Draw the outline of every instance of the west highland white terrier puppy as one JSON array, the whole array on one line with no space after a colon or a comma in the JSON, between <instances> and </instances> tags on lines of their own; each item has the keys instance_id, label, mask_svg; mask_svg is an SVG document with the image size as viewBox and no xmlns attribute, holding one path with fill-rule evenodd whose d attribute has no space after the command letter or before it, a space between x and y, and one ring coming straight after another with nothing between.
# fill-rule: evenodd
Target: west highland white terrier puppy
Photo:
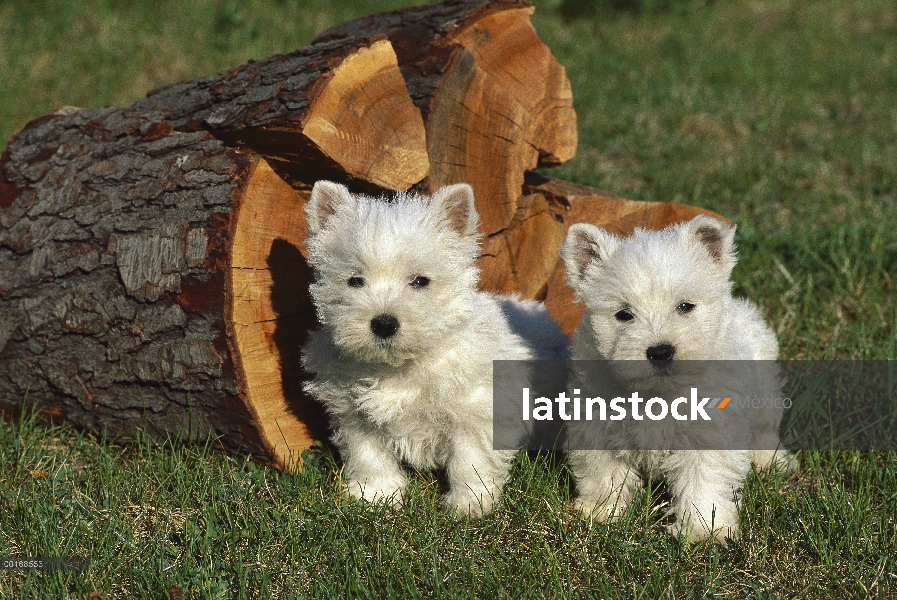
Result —
<instances>
[{"instance_id":1,"label":"west highland white terrier puppy","mask_svg":"<svg viewBox=\"0 0 897 600\"><path fill-rule=\"evenodd\" d=\"M568 275L568 282L587 309L574 336L573 359L607 361L613 377L642 392L644 398L682 396L682 385L719 390L731 397L745 390L781 396L781 383L774 362L778 356L778 344L774 334L752 303L732 297L730 275L736 261L734 250L735 227L704 215L658 232L639 229L630 237L622 240L591 224L571 225L561 252ZM667 481L677 522L670 528L695 541L712 535L721 542L738 535L738 512L735 498L754 462L760 469L777 460L784 469L794 469L794 457L779 448L778 428L783 410L739 410L715 410L712 424L666 418L661 421L639 420L597 424L588 435L606 436L596 449L581 449L582 437L571 436L570 463L578 489L576 508L601 520L620 517L644 474L657 473ZM570 388L588 388L588 375L574 375ZM727 361L720 367L705 368L710 363L689 361ZM686 447L711 448L690 451Z\"/></svg>"},{"instance_id":2,"label":"west highland white terrier puppy","mask_svg":"<svg viewBox=\"0 0 897 600\"><path fill-rule=\"evenodd\" d=\"M320 180L314 187L306 210L309 235L306 248L316 277L310 289L321 325L303 347L302 365L315 376L304 388L322 403L332 418L334 441L345 461L344 480L349 495L369 501L400 502L408 481L401 462L423 469L445 469L450 488L444 500L448 508L462 515L479 516L490 512L501 493L515 451L493 449L493 400L492 361L558 357L567 351L567 341L541 303L497 297L477 290L479 241L472 188L464 183L440 188L430 197L401 192L392 198L355 197L342 185ZM511 328L533 332L535 348Z\"/></svg>"}]
</instances>

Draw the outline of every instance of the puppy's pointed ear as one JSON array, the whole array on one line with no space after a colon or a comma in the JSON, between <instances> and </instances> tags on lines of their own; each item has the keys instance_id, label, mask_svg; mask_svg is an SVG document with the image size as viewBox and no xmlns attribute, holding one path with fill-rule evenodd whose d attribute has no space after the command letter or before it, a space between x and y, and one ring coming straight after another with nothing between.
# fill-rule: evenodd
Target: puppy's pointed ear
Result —
<instances>
[{"instance_id":1,"label":"puppy's pointed ear","mask_svg":"<svg viewBox=\"0 0 897 600\"><path fill-rule=\"evenodd\" d=\"M608 260L616 250L619 242L617 238L603 229L588 223L578 223L570 226L567 232L565 241L560 251L568 275L572 282L581 279L590 263L600 265Z\"/></svg>"},{"instance_id":2,"label":"puppy's pointed ear","mask_svg":"<svg viewBox=\"0 0 897 600\"><path fill-rule=\"evenodd\" d=\"M322 180L316 182L311 192L310 199L305 208L308 231L313 235L318 233L324 226L328 218L338 211L340 207L352 205L355 200L344 185Z\"/></svg>"},{"instance_id":3,"label":"puppy's pointed ear","mask_svg":"<svg viewBox=\"0 0 897 600\"><path fill-rule=\"evenodd\" d=\"M452 229L463 236L471 235L476 233L478 224L478 216L475 209L473 189L470 185L463 183L440 187L432 196L432 202L441 207Z\"/></svg>"},{"instance_id":4,"label":"puppy's pointed ear","mask_svg":"<svg viewBox=\"0 0 897 600\"><path fill-rule=\"evenodd\" d=\"M690 221L686 226L686 233L688 240L692 247L703 248L714 262L730 267L734 266L736 261L734 253L734 239L736 228L709 216L699 215Z\"/></svg>"}]
</instances>

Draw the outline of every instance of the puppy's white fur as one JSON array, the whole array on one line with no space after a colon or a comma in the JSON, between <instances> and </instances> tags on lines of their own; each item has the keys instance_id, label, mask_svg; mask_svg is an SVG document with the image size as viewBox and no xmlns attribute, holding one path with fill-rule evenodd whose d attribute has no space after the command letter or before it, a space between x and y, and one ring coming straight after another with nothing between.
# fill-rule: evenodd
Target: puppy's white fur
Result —
<instances>
[{"instance_id":1,"label":"puppy's white fur","mask_svg":"<svg viewBox=\"0 0 897 600\"><path fill-rule=\"evenodd\" d=\"M701 373L683 363L685 377L658 375L648 358L648 349L664 345L674 348L673 360L733 360L725 388L731 396L748 389L781 396L776 370L771 362L749 364L751 360L774 361L779 356L776 338L755 307L746 300L732 298L730 275L736 261L734 250L735 228L710 217L702 216L659 232L637 229L630 238L620 239L589 223L572 225L561 251L571 286L586 309L582 323L574 334L573 359L613 361L613 376L641 390L646 398L682 396L682 384L720 390L720 371L714 368L713 381L702 381ZM793 457L777 448L781 411L740 411L727 409L714 413L712 425L669 419L655 422L626 420L625 427L596 433L614 437L605 441L612 450L575 450L569 455L578 490L577 508L602 520L622 515L643 473L656 472L668 480L677 521L673 528L694 540L713 535L721 542L738 534L738 515L735 497L754 461L760 469L777 459L786 470L794 467ZM691 436L703 436L694 446L757 448L753 453L749 450L651 450L674 440L680 444ZM590 387L581 372L570 387Z\"/></svg>"},{"instance_id":2,"label":"puppy's white fur","mask_svg":"<svg viewBox=\"0 0 897 600\"><path fill-rule=\"evenodd\" d=\"M406 462L420 469L445 468L450 488L444 503L460 514L478 516L490 512L500 495L515 451L493 451L492 360L527 360L566 343L542 304L498 297L476 290L479 246L472 188L464 183L441 188L431 197L400 193L389 199L351 195L344 186L322 180L315 185L306 209L309 234L307 249L316 276L311 292L322 327L313 332L303 349L302 365L315 376L304 388L322 402L332 418L335 442L345 461L344 480L349 494L369 501L400 502L408 481L401 463ZM510 327L506 313L512 316L518 329L536 332L544 347L535 350ZM373 322L379 318L390 332Z\"/></svg>"}]
</instances>

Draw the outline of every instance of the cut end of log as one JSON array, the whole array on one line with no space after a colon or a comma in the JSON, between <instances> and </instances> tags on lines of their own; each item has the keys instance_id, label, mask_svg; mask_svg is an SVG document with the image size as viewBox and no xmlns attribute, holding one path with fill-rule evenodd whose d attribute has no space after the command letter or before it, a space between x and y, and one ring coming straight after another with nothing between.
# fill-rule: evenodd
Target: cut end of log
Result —
<instances>
[{"instance_id":1,"label":"cut end of log","mask_svg":"<svg viewBox=\"0 0 897 600\"><path fill-rule=\"evenodd\" d=\"M303 208L308 199L307 193L297 192L279 177L264 160L258 160L250 176L237 213L230 253L229 286L231 290L229 323L234 354L245 379L245 401L259 427L262 441L269 450L275 465L289 472L299 469L301 453L319 439L325 439L324 416L319 407L301 391L304 376L300 368L299 350L308 331L316 325L315 311L308 291L313 275L304 257L306 230Z\"/></svg>"},{"instance_id":2,"label":"cut end of log","mask_svg":"<svg viewBox=\"0 0 897 600\"><path fill-rule=\"evenodd\" d=\"M530 21L533 7L497 11L454 31L450 41L459 46L433 99L427 124L431 169L428 185L431 191L443 185L459 181L471 184L479 201L477 205L485 231L491 233L504 228L517 212L516 200L521 194L524 173L542 166L554 166L574 157L577 143L576 117L572 103L572 94L566 72L539 38Z\"/></svg>"},{"instance_id":3,"label":"cut end of log","mask_svg":"<svg viewBox=\"0 0 897 600\"><path fill-rule=\"evenodd\" d=\"M534 9L527 0L455 0L372 15L336 26L320 34L313 43L348 43L364 35L386 35L397 54L399 66L412 99L425 120L430 171L424 186L430 194L442 186L462 182L473 186L484 233L490 234L505 228L517 212L516 200L521 194L524 173L540 167L555 166L573 157L577 143L576 117L567 73L538 37L529 19Z\"/></svg>"},{"instance_id":4,"label":"cut end of log","mask_svg":"<svg viewBox=\"0 0 897 600\"><path fill-rule=\"evenodd\" d=\"M398 66L396 55L389 40L381 39L347 57L334 71L326 86L310 106L303 122L303 133L329 157L342 165L348 176L364 180L391 190L405 190L423 179L429 171L424 125L420 112L412 103Z\"/></svg>"},{"instance_id":5,"label":"cut end of log","mask_svg":"<svg viewBox=\"0 0 897 600\"><path fill-rule=\"evenodd\" d=\"M476 22L458 34L456 39L473 55L477 64L530 115L523 139L539 153L537 163L528 169L556 166L573 158L577 145L577 124L571 88L565 69L554 58L550 50L539 38L530 20L534 7L498 12Z\"/></svg>"}]
</instances>

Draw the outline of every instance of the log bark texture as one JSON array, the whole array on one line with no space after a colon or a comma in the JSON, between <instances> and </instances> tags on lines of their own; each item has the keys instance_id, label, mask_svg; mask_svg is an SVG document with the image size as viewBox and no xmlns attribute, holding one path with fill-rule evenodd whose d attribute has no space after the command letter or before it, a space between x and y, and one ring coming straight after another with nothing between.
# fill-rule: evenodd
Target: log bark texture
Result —
<instances>
[{"instance_id":1,"label":"log bark texture","mask_svg":"<svg viewBox=\"0 0 897 600\"><path fill-rule=\"evenodd\" d=\"M3 160L3 177L10 192L4 197L0 238L3 321L0 348L0 392L4 401L28 396L31 401L52 404L56 413L81 426L131 430L143 423L163 431L189 430L192 413L198 431L221 414L222 431L237 444L261 448L256 436L241 433L248 420L239 403L240 387L225 340L223 271L235 191L244 185L250 161L203 132L177 135L159 113L107 109L62 111L31 123L11 141Z\"/></svg>"},{"instance_id":2,"label":"log bark texture","mask_svg":"<svg viewBox=\"0 0 897 600\"><path fill-rule=\"evenodd\" d=\"M26 397L45 414L93 430L203 438L209 434L282 468L293 469L300 452L327 434L322 410L301 392L300 347L317 318L307 290L313 275L305 260L304 206L313 182L327 177L366 192L411 189L430 193L442 185L466 181L474 186L484 243L480 264L482 289L543 300L567 333L575 329L581 313L565 283L558 252L569 224L585 220L625 236L638 226L658 229L703 211L674 203L633 202L602 191L533 173L532 169L559 164L573 156L576 146L576 121L567 74L538 38L529 20L533 9L526 0L452 0L376 15L331 28L306 48L152 91L130 108L64 109L31 122L11 140L0 161L0 409L13 413Z\"/></svg>"},{"instance_id":3,"label":"log bark texture","mask_svg":"<svg viewBox=\"0 0 897 600\"><path fill-rule=\"evenodd\" d=\"M349 179L391 190L405 190L425 177L429 169L423 120L411 101L390 42L381 34L345 42L316 44L291 52L252 62L232 70L154 90L132 108L160 111L177 131L209 131L233 147L248 148L266 158L286 179Z\"/></svg>"},{"instance_id":4,"label":"log bark texture","mask_svg":"<svg viewBox=\"0 0 897 600\"><path fill-rule=\"evenodd\" d=\"M260 160L230 149L206 132L177 133L159 112L105 108L87 110L67 109L32 122L11 141L0 165L0 308L0 405L9 412L26 397L48 414L86 428L131 434L141 427L153 434L202 439L212 432L226 443L288 467L291 450L299 452L325 431L308 429L324 423L315 408L286 400L297 385L298 369L282 368L279 355L292 356L298 366L294 348L314 319L307 289L311 274L294 245L302 243L301 197ZM282 436L300 445L288 448Z\"/></svg>"}]
</instances>

